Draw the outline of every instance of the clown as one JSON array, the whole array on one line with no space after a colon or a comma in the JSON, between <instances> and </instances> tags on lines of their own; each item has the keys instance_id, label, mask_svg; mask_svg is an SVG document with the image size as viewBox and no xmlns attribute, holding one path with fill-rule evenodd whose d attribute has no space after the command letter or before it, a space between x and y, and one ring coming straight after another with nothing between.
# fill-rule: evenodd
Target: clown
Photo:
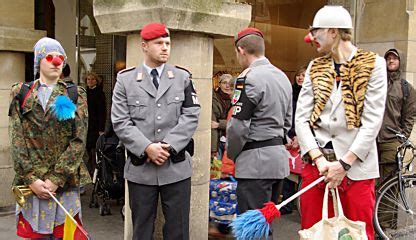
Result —
<instances>
[{"instance_id":1,"label":"clown","mask_svg":"<svg viewBox=\"0 0 416 240\"><path fill-rule=\"evenodd\" d=\"M33 193L22 206L17 206L16 212L17 224L17 236L28 239L61 239L63 235L63 229L65 214L49 196L50 191L79 222L81 218L81 209L79 191L79 186L88 183L90 180L82 159L84 152L87 121L87 106L85 90L72 85L68 85L59 79L67 58L64 50L59 42L50 38L41 38L34 47L34 74L40 77L31 83L17 83L12 88L11 96L9 129L10 147L11 155L16 173L13 186L23 185L29 187ZM69 92L76 92L76 97L69 98Z\"/></svg>"},{"instance_id":2,"label":"clown","mask_svg":"<svg viewBox=\"0 0 416 240\"><path fill-rule=\"evenodd\" d=\"M326 180L331 188L339 187L341 200L347 218L354 221L365 221L368 239L374 239L374 232L372 220L375 200L374 179L379 177L377 151L375 140L381 125L383 117L387 83L386 74L386 67L384 59L371 52L359 49L352 44L352 23L350 14L342 6L325 6L316 13L311 29L305 40L314 44L318 52L324 55L311 61L307 69L297 105L295 126L302 154L307 163L302 173L302 187L306 186L315 180L321 175L326 175ZM302 228L309 228L320 220L324 191L324 185L312 189L301 196Z\"/></svg>"}]
</instances>

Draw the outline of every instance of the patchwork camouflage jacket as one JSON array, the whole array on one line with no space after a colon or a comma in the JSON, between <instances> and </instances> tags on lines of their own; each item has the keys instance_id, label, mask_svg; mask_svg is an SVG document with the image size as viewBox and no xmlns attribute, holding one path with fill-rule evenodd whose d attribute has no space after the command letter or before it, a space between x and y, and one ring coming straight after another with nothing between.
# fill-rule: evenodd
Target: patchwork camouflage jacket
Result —
<instances>
[{"instance_id":1,"label":"patchwork camouflage jacket","mask_svg":"<svg viewBox=\"0 0 416 240\"><path fill-rule=\"evenodd\" d=\"M21 111L19 101L11 101L11 115L9 121L9 138L11 146L11 157L14 162L14 168L16 173L13 185L28 185L39 179L44 180L48 179L60 187L71 187L86 184L91 181L83 161L83 157L85 149L86 136L88 120L87 102L86 91L82 88L78 86L78 93L77 108L74 119L59 121L54 115L51 106L54 102L56 97L60 95L67 95L67 85L63 81L59 80L52 92L45 111L41 106L37 94L39 86L39 81L35 81L33 90L28 96ZM11 96L11 100L19 93L22 83L18 83L12 86Z\"/></svg>"}]
</instances>

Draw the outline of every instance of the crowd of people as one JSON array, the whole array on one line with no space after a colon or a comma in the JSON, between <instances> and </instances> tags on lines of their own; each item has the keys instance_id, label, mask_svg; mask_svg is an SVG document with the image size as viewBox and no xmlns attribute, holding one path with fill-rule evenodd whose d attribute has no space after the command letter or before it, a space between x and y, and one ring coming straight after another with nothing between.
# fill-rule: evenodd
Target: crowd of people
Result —
<instances>
[{"instance_id":1,"label":"crowd of people","mask_svg":"<svg viewBox=\"0 0 416 240\"><path fill-rule=\"evenodd\" d=\"M238 214L260 208L268 201L278 202L280 194L285 199L294 193L297 184L289 180L288 148L299 150L305 163L301 176L303 188L324 174L326 181L302 195L300 201L302 229L310 228L320 220L325 187L338 188L346 217L352 220L365 222L367 239L374 239L373 218L376 179L382 179L395 170L394 153L399 143L388 128L397 128L407 136L411 134L416 116L416 91L402 76L403 59L398 49L388 49L383 58L372 52L358 48L352 44L352 21L349 12L340 6L325 6L317 12L306 40L314 44L320 56L312 60L307 67L300 67L296 72L292 83L283 71L272 64L265 56L265 43L263 33L257 28L245 28L236 35L234 46L238 62L244 70L240 75L223 74L219 77L218 88L213 90L211 128L211 157L221 159L225 156L234 161L237 184ZM101 78L92 72L85 76L86 89L74 85L64 49L58 41L48 38L39 39L34 48L34 68L39 77L35 82L14 84L11 94L9 133L16 174L13 185L26 185L35 193L27 198L27 204L17 208L17 235L25 239L62 238L65 215L51 199L51 195L57 196L65 207L81 225L80 186L90 183L95 164L95 146L98 136L104 133L106 118L110 121L118 138L127 150L127 158L124 175L127 181L133 226L133 239L152 239L159 195L165 220L163 232L164 239L189 239L189 223L193 145L193 136L198 124L201 107L188 70L168 64L171 46L169 30L162 23L149 23L141 29L141 49L145 59L139 66L123 70L118 73L112 99L111 118L107 118L105 97ZM293 206L287 205L281 213L293 212Z\"/></svg>"}]
</instances>

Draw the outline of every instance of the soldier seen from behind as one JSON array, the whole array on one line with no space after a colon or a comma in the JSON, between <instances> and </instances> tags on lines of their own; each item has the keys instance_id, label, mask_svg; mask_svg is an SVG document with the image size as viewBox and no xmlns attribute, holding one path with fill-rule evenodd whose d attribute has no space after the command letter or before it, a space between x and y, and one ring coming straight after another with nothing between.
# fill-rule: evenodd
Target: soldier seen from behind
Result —
<instances>
[{"instance_id":1,"label":"soldier seen from behind","mask_svg":"<svg viewBox=\"0 0 416 240\"><path fill-rule=\"evenodd\" d=\"M238 181L237 189L238 213L242 214L248 210L262 208L263 204L272 200L273 195L279 196L282 188L283 179L289 175L288 154L284 146L287 133L291 127L292 119L292 89L290 81L282 71L271 64L265 56L265 48L263 35L257 28L247 28L238 33L235 43L235 50L239 64L245 69L237 78L234 88L234 93L231 101L233 105L233 114L227 126L227 147L228 157L236 162L236 177Z\"/></svg>"}]
</instances>

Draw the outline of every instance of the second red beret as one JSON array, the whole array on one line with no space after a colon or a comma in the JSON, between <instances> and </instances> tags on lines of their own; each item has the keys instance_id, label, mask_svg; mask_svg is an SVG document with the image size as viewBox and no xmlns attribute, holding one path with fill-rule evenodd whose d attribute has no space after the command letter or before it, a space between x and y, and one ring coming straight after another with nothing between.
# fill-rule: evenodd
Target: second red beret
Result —
<instances>
[{"instance_id":1,"label":"second red beret","mask_svg":"<svg viewBox=\"0 0 416 240\"><path fill-rule=\"evenodd\" d=\"M255 28L253 28L249 27L242 30L238 33L235 39L235 44L242 38L249 35L257 35L263 38L263 34L259 29Z\"/></svg>"}]
</instances>

